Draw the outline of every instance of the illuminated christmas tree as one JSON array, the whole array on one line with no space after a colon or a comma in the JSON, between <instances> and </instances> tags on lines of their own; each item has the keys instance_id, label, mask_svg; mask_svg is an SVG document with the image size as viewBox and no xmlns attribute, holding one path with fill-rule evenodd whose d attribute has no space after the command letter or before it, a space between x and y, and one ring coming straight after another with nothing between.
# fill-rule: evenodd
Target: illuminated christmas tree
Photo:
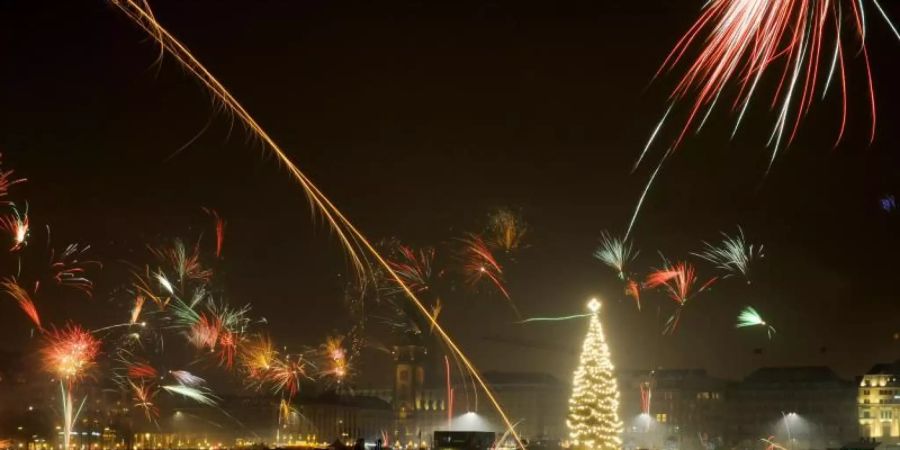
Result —
<instances>
[{"instance_id":1,"label":"illuminated christmas tree","mask_svg":"<svg viewBox=\"0 0 900 450\"><path fill-rule=\"evenodd\" d=\"M618 416L619 393L613 372L614 368L598 315L601 305L595 298L587 305L591 312L589 330L583 345L579 366L574 375L573 392L569 402L569 411L567 423L570 433L571 443L577 448L596 450L620 450L621 443L622 424Z\"/></svg>"}]
</instances>

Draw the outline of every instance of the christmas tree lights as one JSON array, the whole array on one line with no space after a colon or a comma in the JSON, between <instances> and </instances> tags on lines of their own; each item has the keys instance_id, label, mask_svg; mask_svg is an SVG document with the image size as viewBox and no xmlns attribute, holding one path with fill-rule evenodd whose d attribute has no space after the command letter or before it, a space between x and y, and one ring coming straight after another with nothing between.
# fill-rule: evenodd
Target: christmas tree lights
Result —
<instances>
[{"instance_id":1,"label":"christmas tree lights","mask_svg":"<svg viewBox=\"0 0 900 450\"><path fill-rule=\"evenodd\" d=\"M579 365L574 375L573 390L569 403L569 411L567 423L570 433L571 444L575 447L590 450L619 450L621 446L622 423L618 416L619 393L614 375L614 369L599 317L600 303L593 298L587 306L591 312L588 334L583 344Z\"/></svg>"}]
</instances>

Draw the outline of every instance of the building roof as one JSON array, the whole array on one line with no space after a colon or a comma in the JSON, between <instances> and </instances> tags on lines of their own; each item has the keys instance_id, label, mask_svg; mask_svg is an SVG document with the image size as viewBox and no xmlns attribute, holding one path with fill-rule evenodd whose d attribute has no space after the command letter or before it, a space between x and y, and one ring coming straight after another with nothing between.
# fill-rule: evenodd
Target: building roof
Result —
<instances>
[{"instance_id":1,"label":"building roof","mask_svg":"<svg viewBox=\"0 0 900 450\"><path fill-rule=\"evenodd\" d=\"M380 398L371 396L347 395L342 395L331 391L318 396L298 399L297 403L300 405L330 405L368 409L391 410L392 408L390 404Z\"/></svg>"},{"instance_id":2,"label":"building roof","mask_svg":"<svg viewBox=\"0 0 900 450\"><path fill-rule=\"evenodd\" d=\"M880 446L881 442L876 441L873 439L866 439L844 444L841 448L841 450L873 450L879 446Z\"/></svg>"},{"instance_id":3,"label":"building roof","mask_svg":"<svg viewBox=\"0 0 900 450\"><path fill-rule=\"evenodd\" d=\"M900 360L889 363L883 363L875 364L865 375L877 375L881 374L886 375L900 375Z\"/></svg>"},{"instance_id":4,"label":"building roof","mask_svg":"<svg viewBox=\"0 0 900 450\"><path fill-rule=\"evenodd\" d=\"M481 374L486 383L494 387L505 385L543 385L552 387L565 386L562 382L555 377L547 373L537 372L511 372L489 371Z\"/></svg>"},{"instance_id":5,"label":"building roof","mask_svg":"<svg viewBox=\"0 0 900 450\"><path fill-rule=\"evenodd\" d=\"M744 380L745 383L757 384L780 383L848 383L840 377L830 368L825 366L796 366L794 367L767 367L758 369L747 376Z\"/></svg>"}]
</instances>

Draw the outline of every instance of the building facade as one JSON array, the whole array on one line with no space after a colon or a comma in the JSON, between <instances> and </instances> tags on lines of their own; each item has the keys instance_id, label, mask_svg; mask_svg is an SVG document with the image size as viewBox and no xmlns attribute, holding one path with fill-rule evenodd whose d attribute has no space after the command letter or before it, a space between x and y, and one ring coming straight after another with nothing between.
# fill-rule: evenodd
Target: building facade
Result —
<instances>
[{"instance_id":1,"label":"building facade","mask_svg":"<svg viewBox=\"0 0 900 450\"><path fill-rule=\"evenodd\" d=\"M813 366L809 367L772 367L759 369L731 387L727 392L727 416L726 444L730 447L752 449L758 448L760 437L773 436L780 442L786 442L792 450L809 449L840 448L843 444L858 439L859 429L856 414L857 393L854 383L840 378L828 367Z\"/></svg>"},{"instance_id":2,"label":"building facade","mask_svg":"<svg viewBox=\"0 0 900 450\"><path fill-rule=\"evenodd\" d=\"M531 443L537 443L550 445L557 444L566 439L567 431L565 420L568 410L568 399L571 393L569 386L549 374L532 372L486 372L482 376L497 398L511 422L516 425L516 430L522 439ZM490 417L490 422L498 424L499 431L503 432L502 422L487 402L482 402L486 417Z\"/></svg>"},{"instance_id":3,"label":"building facade","mask_svg":"<svg viewBox=\"0 0 900 450\"><path fill-rule=\"evenodd\" d=\"M333 392L296 398L289 404L275 397L254 395L224 396L216 408L183 401L167 407L165 414L157 418L154 423L142 421L134 432L135 449L180 449L245 447L256 444L265 444L276 447L305 446L324 446L337 441L351 445L360 437L371 443L384 436L392 427L393 415L389 404L377 398L362 396L339 395Z\"/></svg>"},{"instance_id":4,"label":"building facade","mask_svg":"<svg viewBox=\"0 0 900 450\"><path fill-rule=\"evenodd\" d=\"M725 394L728 386L726 381L709 375L705 370L661 370L651 371L619 371L618 378L621 395L620 416L624 425L623 444L626 449L646 448L651 449L673 448L684 449L708 449L721 447L724 437Z\"/></svg>"},{"instance_id":5,"label":"building facade","mask_svg":"<svg viewBox=\"0 0 900 450\"><path fill-rule=\"evenodd\" d=\"M900 383L898 379L900 375L900 361L892 363L875 365L865 374L858 379L858 415L860 431L863 437L875 439L887 446L896 447L900 446Z\"/></svg>"}]
</instances>

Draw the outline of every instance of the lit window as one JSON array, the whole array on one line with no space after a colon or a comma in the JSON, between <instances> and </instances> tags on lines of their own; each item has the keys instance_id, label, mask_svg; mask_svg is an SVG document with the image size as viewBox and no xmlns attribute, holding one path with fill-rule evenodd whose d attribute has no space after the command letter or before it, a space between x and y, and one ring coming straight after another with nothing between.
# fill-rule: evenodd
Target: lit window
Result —
<instances>
[{"instance_id":1,"label":"lit window","mask_svg":"<svg viewBox=\"0 0 900 450\"><path fill-rule=\"evenodd\" d=\"M663 413L661 413L656 414L656 421L660 423L666 423L667 421L667 414Z\"/></svg>"}]
</instances>

